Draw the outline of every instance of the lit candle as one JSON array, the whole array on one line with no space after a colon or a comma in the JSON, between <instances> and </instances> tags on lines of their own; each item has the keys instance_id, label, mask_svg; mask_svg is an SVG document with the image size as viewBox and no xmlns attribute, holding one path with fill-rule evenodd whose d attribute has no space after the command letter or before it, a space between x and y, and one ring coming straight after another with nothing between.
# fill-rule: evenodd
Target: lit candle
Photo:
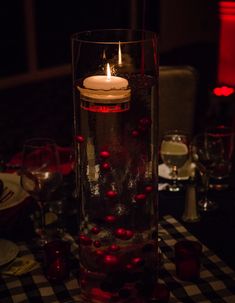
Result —
<instances>
[{"instance_id":1,"label":"lit candle","mask_svg":"<svg viewBox=\"0 0 235 303\"><path fill-rule=\"evenodd\" d=\"M121 66L122 66L122 59L121 46L121 45L119 41L118 55L118 65Z\"/></svg>"},{"instance_id":2,"label":"lit candle","mask_svg":"<svg viewBox=\"0 0 235 303\"><path fill-rule=\"evenodd\" d=\"M83 82L83 86L88 89L99 90L111 90L116 89L114 90L126 89L128 86L128 81L124 78L116 76L112 76L111 74L109 62L107 65L107 75L98 75L87 77Z\"/></svg>"},{"instance_id":3,"label":"lit candle","mask_svg":"<svg viewBox=\"0 0 235 303\"><path fill-rule=\"evenodd\" d=\"M81 86L78 85L77 87L80 92L81 104L81 108L94 112L110 113L127 111L130 107L130 102L131 90L128 86L128 80L122 77L116 76L112 76L110 66L108 62L107 67L107 71L106 75L96 75L88 77L84 79Z\"/></svg>"}]
</instances>

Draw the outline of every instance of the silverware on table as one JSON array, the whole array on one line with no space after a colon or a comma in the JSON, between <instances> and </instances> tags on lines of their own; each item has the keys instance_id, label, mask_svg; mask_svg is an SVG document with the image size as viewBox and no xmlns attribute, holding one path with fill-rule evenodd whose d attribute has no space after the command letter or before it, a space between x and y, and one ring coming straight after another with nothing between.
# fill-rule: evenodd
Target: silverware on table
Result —
<instances>
[{"instance_id":1,"label":"silverware on table","mask_svg":"<svg viewBox=\"0 0 235 303\"><path fill-rule=\"evenodd\" d=\"M6 186L3 190L3 191L0 197L0 203L1 203L5 202L13 196L14 192L8 188Z\"/></svg>"}]
</instances>

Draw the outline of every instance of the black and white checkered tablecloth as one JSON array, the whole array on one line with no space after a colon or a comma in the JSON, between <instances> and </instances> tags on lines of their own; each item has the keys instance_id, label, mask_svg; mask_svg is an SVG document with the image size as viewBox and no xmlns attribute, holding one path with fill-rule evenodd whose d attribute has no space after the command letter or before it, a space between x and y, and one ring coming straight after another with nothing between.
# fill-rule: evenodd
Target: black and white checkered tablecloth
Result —
<instances>
[{"instance_id":1,"label":"black and white checkered tablecloth","mask_svg":"<svg viewBox=\"0 0 235 303\"><path fill-rule=\"evenodd\" d=\"M180 223L170 216L166 216L160 223L159 232L163 240L161 244L161 248L164 258L164 263L160 275L160 282L164 282L170 291L170 302L183 302L187 303L196 302L200 303L213 302L213 303L222 302L235 303L235 272L224 263L221 259L205 246L203 246L203 263L201 271L201 279L196 283L179 281L175 275L175 268L173 260L174 256L173 247L177 240L186 239L195 240L195 237L190 234ZM30 273L18 277L0 276L0 303L43 303L70 302L70 300L75 300L80 301L79 294L79 289L75 273L76 271L71 273L71 278L63 284L54 285L49 283L45 277L41 268L38 268ZM20 251L20 255L33 255L29 248L23 244L19 243ZM77 247L74 242L71 249L75 255L77 251Z\"/></svg>"}]
</instances>

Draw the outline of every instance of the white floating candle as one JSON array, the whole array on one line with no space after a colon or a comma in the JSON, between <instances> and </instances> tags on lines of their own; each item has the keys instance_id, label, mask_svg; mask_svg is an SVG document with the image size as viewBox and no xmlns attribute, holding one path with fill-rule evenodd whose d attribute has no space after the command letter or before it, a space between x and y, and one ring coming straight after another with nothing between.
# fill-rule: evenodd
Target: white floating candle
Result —
<instances>
[{"instance_id":1,"label":"white floating candle","mask_svg":"<svg viewBox=\"0 0 235 303\"><path fill-rule=\"evenodd\" d=\"M122 77L112 76L108 80L107 76L98 75L96 76L91 76L85 79L83 83L84 87L89 89L100 90L123 89L127 88L128 84L128 81Z\"/></svg>"},{"instance_id":2,"label":"white floating candle","mask_svg":"<svg viewBox=\"0 0 235 303\"><path fill-rule=\"evenodd\" d=\"M107 67L107 75L96 75L85 78L82 83L82 86L77 85L77 87L81 94L81 98L87 102L104 103L110 104L130 102L130 95L131 91L128 86L129 82L125 78L111 75L111 70L108 62Z\"/></svg>"},{"instance_id":3,"label":"white floating candle","mask_svg":"<svg viewBox=\"0 0 235 303\"><path fill-rule=\"evenodd\" d=\"M125 89L126 89L128 85L128 81L124 78L116 76L111 76L109 63L108 65L107 63L107 75L99 75L87 77L83 82L83 86L88 89L100 90Z\"/></svg>"}]
</instances>

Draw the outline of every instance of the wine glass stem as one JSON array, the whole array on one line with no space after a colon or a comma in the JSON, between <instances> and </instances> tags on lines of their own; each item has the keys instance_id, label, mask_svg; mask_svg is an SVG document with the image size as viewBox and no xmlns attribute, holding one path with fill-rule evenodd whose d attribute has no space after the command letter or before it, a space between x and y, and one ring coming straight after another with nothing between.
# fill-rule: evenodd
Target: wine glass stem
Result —
<instances>
[{"instance_id":1,"label":"wine glass stem","mask_svg":"<svg viewBox=\"0 0 235 303\"><path fill-rule=\"evenodd\" d=\"M173 186L176 187L177 187L177 182L178 174L178 170L176 166L174 165L172 169L172 174Z\"/></svg>"},{"instance_id":2,"label":"wine glass stem","mask_svg":"<svg viewBox=\"0 0 235 303\"><path fill-rule=\"evenodd\" d=\"M202 199L198 202L198 205L201 210L205 212L216 209L218 207L217 203L212 200L208 199L209 182L210 178L207 173L203 176L202 180L202 184L204 188L204 191Z\"/></svg>"},{"instance_id":3,"label":"wine glass stem","mask_svg":"<svg viewBox=\"0 0 235 303\"><path fill-rule=\"evenodd\" d=\"M209 182L209 178L208 174L205 174L203 182L204 182L204 199L205 201L208 200L208 196Z\"/></svg>"},{"instance_id":4,"label":"wine glass stem","mask_svg":"<svg viewBox=\"0 0 235 303\"><path fill-rule=\"evenodd\" d=\"M38 200L38 204L40 209L41 225L41 230L40 234L42 245L46 244L46 238L45 223L46 225L45 220L45 210L43 202L39 201Z\"/></svg>"},{"instance_id":5,"label":"wine glass stem","mask_svg":"<svg viewBox=\"0 0 235 303\"><path fill-rule=\"evenodd\" d=\"M180 189L178 185L177 178L178 180L178 171L177 166L174 165L172 168L172 174L171 172L172 178L172 185L169 186L169 190L175 192L175 191L179 191Z\"/></svg>"}]
</instances>

